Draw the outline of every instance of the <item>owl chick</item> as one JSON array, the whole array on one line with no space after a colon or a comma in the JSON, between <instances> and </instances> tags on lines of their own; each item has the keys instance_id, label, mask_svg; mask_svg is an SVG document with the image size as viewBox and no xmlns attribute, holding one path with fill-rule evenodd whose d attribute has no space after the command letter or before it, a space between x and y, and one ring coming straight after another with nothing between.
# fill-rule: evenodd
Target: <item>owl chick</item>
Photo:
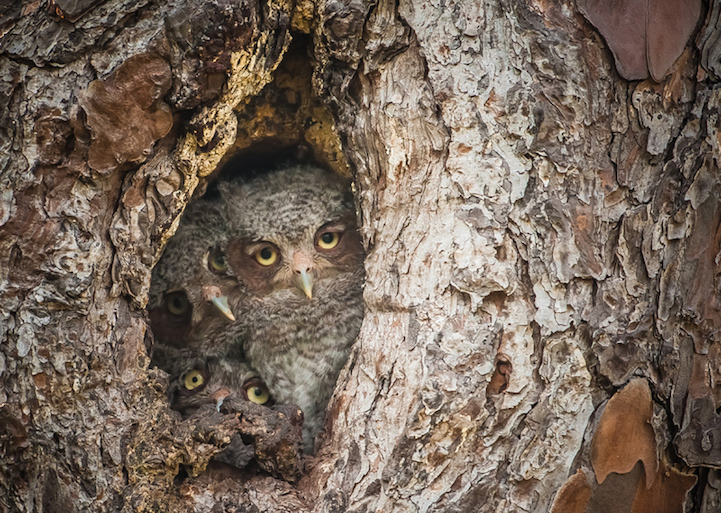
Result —
<instances>
[{"instance_id":1,"label":"owl chick","mask_svg":"<svg viewBox=\"0 0 721 513\"><path fill-rule=\"evenodd\" d=\"M157 345L153 358L155 363L168 371L167 356L182 358L182 354L208 356L225 354L227 347L218 345L228 324L235 320L225 290L236 282L223 277L228 265L215 247L223 242L226 233L222 217L210 201L200 200L190 205L186 210L176 234L171 238L162 257L154 269L150 288L149 317Z\"/></svg>"},{"instance_id":2,"label":"owl chick","mask_svg":"<svg viewBox=\"0 0 721 513\"><path fill-rule=\"evenodd\" d=\"M339 373L359 332L363 314L362 288L364 277L364 252L357 226L354 204L348 181L316 167L298 166L274 171L247 181L226 182L220 185L226 228L230 236L224 255L228 271L238 282L234 311L237 320L233 325L243 342L246 359L264 378L272 394L279 403L296 403L304 413L303 438L306 452L312 451L314 439L322 427L326 406L331 396Z\"/></svg>"},{"instance_id":3,"label":"owl chick","mask_svg":"<svg viewBox=\"0 0 721 513\"><path fill-rule=\"evenodd\" d=\"M170 406L186 418L194 413L203 405L213 404L219 412L225 399L231 398L237 401L248 401L260 405L269 405L273 402L267 387L258 374L243 362L226 359L194 359L176 360L171 367L171 378L168 394ZM215 460L243 469L255 455L254 447L245 443L239 434L232 438L230 443L223 452L215 456Z\"/></svg>"},{"instance_id":4,"label":"owl chick","mask_svg":"<svg viewBox=\"0 0 721 513\"><path fill-rule=\"evenodd\" d=\"M260 405L271 404L270 392L258 373L243 362L224 358L212 358L204 359L195 359L179 360L170 370L171 379L168 391L168 396L171 408L179 412L185 417L193 414L197 409L206 404L214 404L218 410L225 399L231 396L237 400L247 400Z\"/></svg>"}]
</instances>

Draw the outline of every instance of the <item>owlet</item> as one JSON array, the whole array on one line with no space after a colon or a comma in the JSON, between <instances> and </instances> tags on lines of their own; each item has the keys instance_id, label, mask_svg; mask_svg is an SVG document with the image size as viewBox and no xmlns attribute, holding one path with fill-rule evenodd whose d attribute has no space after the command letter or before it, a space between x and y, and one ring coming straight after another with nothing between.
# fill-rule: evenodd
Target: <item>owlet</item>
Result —
<instances>
[{"instance_id":1,"label":"owlet","mask_svg":"<svg viewBox=\"0 0 721 513\"><path fill-rule=\"evenodd\" d=\"M268 388L256 372L242 362L221 358L195 359L189 358L184 360L176 360L168 370L171 377L168 393L170 406L185 417L192 415L203 405L214 404L219 411L223 402L229 398L239 401L248 401L261 405L270 405L272 402ZM239 434L233 437L228 447L213 459L243 469L255 455L255 447L246 444Z\"/></svg>"},{"instance_id":2,"label":"owlet","mask_svg":"<svg viewBox=\"0 0 721 513\"><path fill-rule=\"evenodd\" d=\"M168 371L167 357L178 358L200 356L225 355L227 346L218 345L222 335L234 319L225 290L235 285L234 280L223 279L222 271L227 270L227 263L219 256L216 247L224 242L226 233L222 217L210 201L201 200L193 203L186 209L176 234L171 238L162 257L153 271L150 293L149 315L156 342L153 359L156 364Z\"/></svg>"},{"instance_id":3,"label":"owlet","mask_svg":"<svg viewBox=\"0 0 721 513\"><path fill-rule=\"evenodd\" d=\"M224 222L229 239L219 255L229 265L225 274L237 279L237 289L233 294L233 312L236 318L232 332L242 343L246 359L263 377L276 401L297 404L304 413L303 435L306 452L312 451L314 439L322 427L326 406L331 396L339 373L359 332L363 314L364 252L358 230L353 200L348 182L340 177L313 166L296 166L273 171L246 181L239 180L220 184Z\"/></svg>"},{"instance_id":4,"label":"owlet","mask_svg":"<svg viewBox=\"0 0 721 513\"><path fill-rule=\"evenodd\" d=\"M231 397L237 400L248 400L257 404L268 404L270 400L269 390L259 375L244 362L222 358L211 358L205 359L200 358L180 361L172 367L169 373L171 377L168 392L168 396L171 407L186 417L193 414L200 406L207 404L215 404L218 409L226 398Z\"/></svg>"}]
</instances>

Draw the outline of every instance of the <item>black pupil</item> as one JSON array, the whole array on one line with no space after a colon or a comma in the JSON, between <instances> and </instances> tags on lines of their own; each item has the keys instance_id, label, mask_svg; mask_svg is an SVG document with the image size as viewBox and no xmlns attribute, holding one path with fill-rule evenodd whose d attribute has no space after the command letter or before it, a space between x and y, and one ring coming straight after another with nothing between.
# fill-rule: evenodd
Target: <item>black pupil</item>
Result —
<instances>
[{"instance_id":1,"label":"black pupil","mask_svg":"<svg viewBox=\"0 0 721 513\"><path fill-rule=\"evenodd\" d=\"M215 262L218 267L224 267L226 263L225 257L223 254L219 254L215 256Z\"/></svg>"},{"instance_id":2,"label":"black pupil","mask_svg":"<svg viewBox=\"0 0 721 513\"><path fill-rule=\"evenodd\" d=\"M176 296L172 298L171 299L171 304L174 310L179 311L183 310L185 307L185 299L181 296Z\"/></svg>"},{"instance_id":3,"label":"black pupil","mask_svg":"<svg viewBox=\"0 0 721 513\"><path fill-rule=\"evenodd\" d=\"M260 255L262 259L267 260L271 259L273 254L272 250L270 248L266 247L261 250Z\"/></svg>"},{"instance_id":4,"label":"black pupil","mask_svg":"<svg viewBox=\"0 0 721 513\"><path fill-rule=\"evenodd\" d=\"M191 379L194 384L198 382L199 378L197 375L195 377L194 375Z\"/></svg>"},{"instance_id":5,"label":"black pupil","mask_svg":"<svg viewBox=\"0 0 721 513\"><path fill-rule=\"evenodd\" d=\"M261 388L259 387L254 387L253 390L253 394L256 396L261 396L263 393Z\"/></svg>"},{"instance_id":6,"label":"black pupil","mask_svg":"<svg viewBox=\"0 0 721 513\"><path fill-rule=\"evenodd\" d=\"M324 243L329 244L334 241L334 234L330 232L329 232L322 235L321 238Z\"/></svg>"}]
</instances>

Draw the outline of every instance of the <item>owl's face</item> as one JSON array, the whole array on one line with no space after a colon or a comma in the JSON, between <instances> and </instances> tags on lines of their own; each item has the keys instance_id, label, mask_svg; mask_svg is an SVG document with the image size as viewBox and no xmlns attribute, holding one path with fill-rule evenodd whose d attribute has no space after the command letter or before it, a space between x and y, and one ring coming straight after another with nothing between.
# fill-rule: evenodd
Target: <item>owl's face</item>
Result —
<instances>
[{"instance_id":1,"label":"owl's face","mask_svg":"<svg viewBox=\"0 0 721 513\"><path fill-rule=\"evenodd\" d=\"M263 297L275 292L288 293L301 299L312 300L314 292L321 284L332 283L333 277L341 273L354 271L362 261L362 247L354 219L347 217L316 226L309 226L299 237L291 238L278 233L268 234L259 240L245 238L232 241L227 250L227 260L232 271L245 286L248 293L257 297Z\"/></svg>"},{"instance_id":2,"label":"owl's face","mask_svg":"<svg viewBox=\"0 0 721 513\"><path fill-rule=\"evenodd\" d=\"M236 277L248 295L257 299L275 296L292 301L311 301L318 294L333 287L335 277L344 273L353 273L362 268L364 254L348 184L341 178L316 168L293 168L263 176L245 184L232 184L223 189L228 211L228 226L231 236L224 253L229 267L228 272Z\"/></svg>"},{"instance_id":3,"label":"owl's face","mask_svg":"<svg viewBox=\"0 0 721 513\"><path fill-rule=\"evenodd\" d=\"M201 406L207 404L214 404L218 409L223 402L228 397L238 400L246 400L257 404L270 406L273 402L267 387L256 371L244 363L235 360L210 358L205 360L200 359L188 364L179 366L179 370L171 375L171 380L168 392L171 407L186 417L192 414Z\"/></svg>"}]
</instances>

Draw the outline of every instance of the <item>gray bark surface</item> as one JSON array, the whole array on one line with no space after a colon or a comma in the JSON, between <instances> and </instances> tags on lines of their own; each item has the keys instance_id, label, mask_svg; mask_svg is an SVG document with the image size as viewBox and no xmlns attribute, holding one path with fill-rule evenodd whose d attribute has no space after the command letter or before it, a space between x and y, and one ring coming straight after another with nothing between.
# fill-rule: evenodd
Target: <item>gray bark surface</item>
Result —
<instances>
[{"instance_id":1,"label":"gray bark surface","mask_svg":"<svg viewBox=\"0 0 721 513\"><path fill-rule=\"evenodd\" d=\"M245 2L55 1L48 4L15 2L0 5L0 106L0 190L0 511L34 511L544 512L549 511L717 511L721 496L721 273L720 2L704 5L694 33L662 81L628 81L617 74L612 51L572 1L381 1ZM262 474L204 469L243 426L239 416L216 414L184 421L167 407L164 373L147 367L151 335L144 310L151 272L190 197L200 195L228 158L259 145L302 141L319 161L341 173L352 173L367 257L364 326L331 400L324 442L298 482L290 483Z\"/></svg>"}]
</instances>

